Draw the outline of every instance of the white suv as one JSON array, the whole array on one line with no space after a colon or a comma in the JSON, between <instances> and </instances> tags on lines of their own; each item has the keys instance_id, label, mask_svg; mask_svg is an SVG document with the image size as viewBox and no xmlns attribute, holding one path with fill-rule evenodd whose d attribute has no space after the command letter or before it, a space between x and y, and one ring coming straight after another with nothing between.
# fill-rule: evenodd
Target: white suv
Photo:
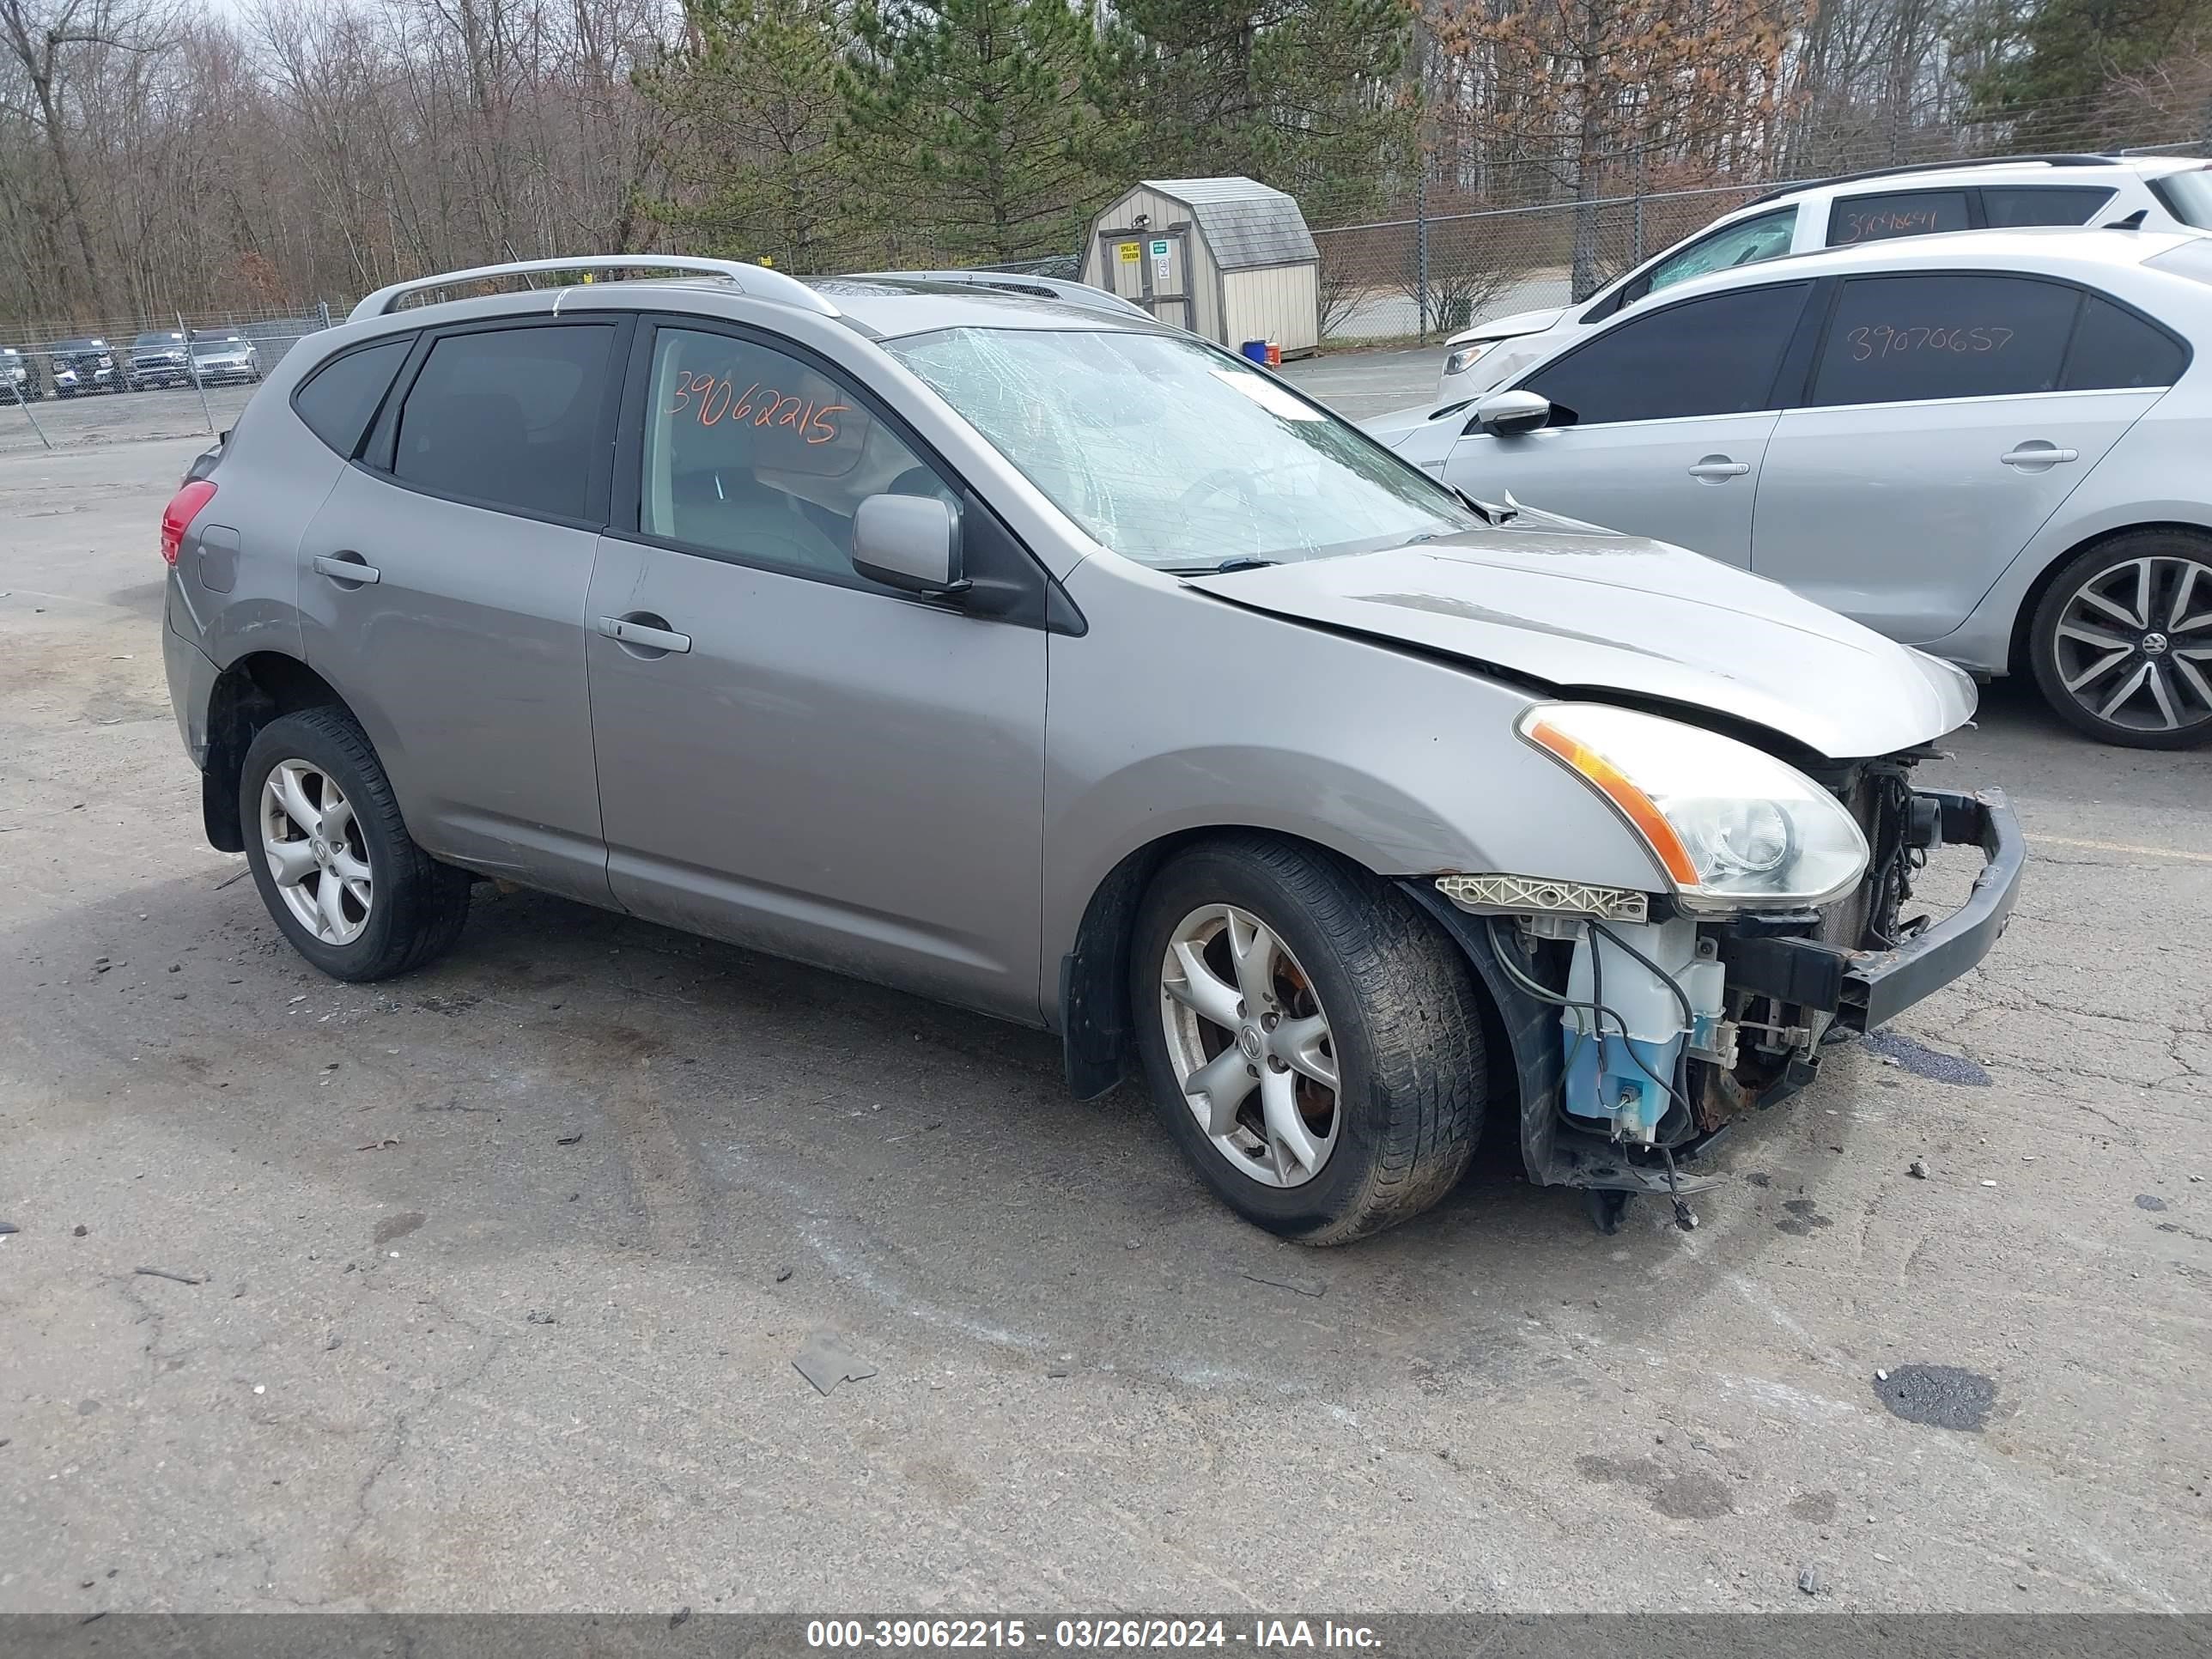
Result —
<instances>
[{"instance_id":1,"label":"white suv","mask_svg":"<svg viewBox=\"0 0 2212 1659\"><path fill-rule=\"evenodd\" d=\"M1790 254L1936 232L2115 222L2140 213L2144 228L2212 229L2212 164L2198 158L2072 155L1887 169L1770 192L1616 279L1577 305L1528 311L1480 322L1449 339L1437 393L1443 402L1466 398L1499 385L1650 294L1692 277Z\"/></svg>"}]
</instances>

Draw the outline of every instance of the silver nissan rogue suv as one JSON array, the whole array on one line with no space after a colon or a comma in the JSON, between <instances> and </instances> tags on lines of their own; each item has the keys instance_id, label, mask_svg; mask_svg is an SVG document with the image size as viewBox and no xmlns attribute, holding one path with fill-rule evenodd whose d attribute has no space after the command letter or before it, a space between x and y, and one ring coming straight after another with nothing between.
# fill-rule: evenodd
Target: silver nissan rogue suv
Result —
<instances>
[{"instance_id":1,"label":"silver nissan rogue suv","mask_svg":"<svg viewBox=\"0 0 2212 1659\"><path fill-rule=\"evenodd\" d=\"M906 277L801 283L744 264L605 256L463 272L388 289L287 356L165 513L167 671L214 845L243 852L277 927L325 973L366 981L424 964L461 933L473 877L513 881L1057 1031L1079 1095L1140 1075L1173 1136L1217 1194L1261 1226L1316 1244L1349 1240L1419 1212L1452 1187L1484 1128L1515 1141L1533 1181L1583 1188L1601 1225L1636 1192L1683 1195L1711 1178L1678 1170L1733 1118L1810 1081L1826 1036L1870 1027L1976 964L2003 927L2024 855L2001 796L1915 789L1913 766L1974 709L1967 677L1755 577L1675 549L1455 494L1256 367L1180 331L1112 310ZM1971 843L1982 872L1964 906L1934 921L1903 908L1920 862L1942 842ZM439 286L645 268L690 273L410 305Z\"/></svg>"}]
</instances>

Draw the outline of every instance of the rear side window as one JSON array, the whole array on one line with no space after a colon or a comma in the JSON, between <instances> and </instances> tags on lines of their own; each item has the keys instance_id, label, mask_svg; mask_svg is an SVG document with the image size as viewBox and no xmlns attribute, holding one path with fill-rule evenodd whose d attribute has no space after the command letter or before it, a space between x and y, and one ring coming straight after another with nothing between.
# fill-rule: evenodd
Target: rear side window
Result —
<instances>
[{"instance_id":1,"label":"rear side window","mask_svg":"<svg viewBox=\"0 0 2212 1659\"><path fill-rule=\"evenodd\" d=\"M1798 283L1720 294L1674 304L1620 325L1522 382L1554 403L1556 424L1590 424L1749 412L1771 407L1771 392L1782 357L1802 312L1810 283Z\"/></svg>"},{"instance_id":2,"label":"rear side window","mask_svg":"<svg viewBox=\"0 0 2212 1659\"><path fill-rule=\"evenodd\" d=\"M1839 246L1903 237L1968 229L1972 224L1966 191L1960 190L1934 191L1898 192L1837 198L1831 205L1827 245Z\"/></svg>"},{"instance_id":3,"label":"rear side window","mask_svg":"<svg viewBox=\"0 0 2212 1659\"><path fill-rule=\"evenodd\" d=\"M427 491L537 516L575 520L583 517L607 382L607 363L615 329L605 324L565 324L447 335L434 342L399 412L393 477Z\"/></svg>"},{"instance_id":4,"label":"rear side window","mask_svg":"<svg viewBox=\"0 0 2212 1659\"><path fill-rule=\"evenodd\" d=\"M2020 186L2016 187L1984 187L1981 191L1985 225L1990 228L2011 228L2083 225L2116 194L2112 189L2095 186Z\"/></svg>"},{"instance_id":5,"label":"rear side window","mask_svg":"<svg viewBox=\"0 0 2212 1659\"><path fill-rule=\"evenodd\" d=\"M2169 386L2178 380L2188 360L2186 347L2159 328L2097 295L2087 298L2061 386L2065 391Z\"/></svg>"},{"instance_id":6,"label":"rear side window","mask_svg":"<svg viewBox=\"0 0 2212 1659\"><path fill-rule=\"evenodd\" d=\"M315 371L295 393L292 404L302 420L325 444L349 460L356 455L362 438L411 346L411 334L344 353Z\"/></svg>"},{"instance_id":7,"label":"rear side window","mask_svg":"<svg viewBox=\"0 0 2212 1659\"><path fill-rule=\"evenodd\" d=\"M2056 390L2082 296L2077 289L2053 283L1993 275L1961 274L1855 278L1844 284L1816 368L1810 404L1829 405L2024 394Z\"/></svg>"}]
</instances>

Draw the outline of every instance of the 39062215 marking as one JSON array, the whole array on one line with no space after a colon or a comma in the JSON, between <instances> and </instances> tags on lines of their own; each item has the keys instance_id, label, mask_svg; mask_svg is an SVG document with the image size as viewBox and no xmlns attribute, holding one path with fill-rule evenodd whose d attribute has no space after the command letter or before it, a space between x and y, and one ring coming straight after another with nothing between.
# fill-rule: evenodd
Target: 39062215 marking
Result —
<instances>
[{"instance_id":1,"label":"39062215 marking","mask_svg":"<svg viewBox=\"0 0 2212 1659\"><path fill-rule=\"evenodd\" d=\"M810 1648L828 1649L943 1650L1023 1648L1042 1640L1042 1631L1033 1632L1023 1620L939 1617L929 1619L811 1620L805 1627L805 1639Z\"/></svg>"},{"instance_id":2,"label":"39062215 marking","mask_svg":"<svg viewBox=\"0 0 2212 1659\"><path fill-rule=\"evenodd\" d=\"M927 1650L1044 1648L1083 1650L1127 1650L1224 1647L1229 1639L1222 1620L1109 1617L1060 1620L1048 1626L1018 1619L819 1620L809 1621L805 1632L809 1647L827 1650Z\"/></svg>"}]
</instances>

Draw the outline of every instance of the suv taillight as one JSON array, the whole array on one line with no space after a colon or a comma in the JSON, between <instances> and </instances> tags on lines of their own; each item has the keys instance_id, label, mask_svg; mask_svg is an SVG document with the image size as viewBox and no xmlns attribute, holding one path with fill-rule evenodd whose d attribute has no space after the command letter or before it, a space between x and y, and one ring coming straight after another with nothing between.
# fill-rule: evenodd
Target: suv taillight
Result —
<instances>
[{"instance_id":1,"label":"suv taillight","mask_svg":"<svg viewBox=\"0 0 2212 1659\"><path fill-rule=\"evenodd\" d=\"M168 502L162 514L160 536L161 554L165 562L173 567L178 562L183 537L196 517L216 493L216 486L211 480L199 479L185 483Z\"/></svg>"}]
</instances>

